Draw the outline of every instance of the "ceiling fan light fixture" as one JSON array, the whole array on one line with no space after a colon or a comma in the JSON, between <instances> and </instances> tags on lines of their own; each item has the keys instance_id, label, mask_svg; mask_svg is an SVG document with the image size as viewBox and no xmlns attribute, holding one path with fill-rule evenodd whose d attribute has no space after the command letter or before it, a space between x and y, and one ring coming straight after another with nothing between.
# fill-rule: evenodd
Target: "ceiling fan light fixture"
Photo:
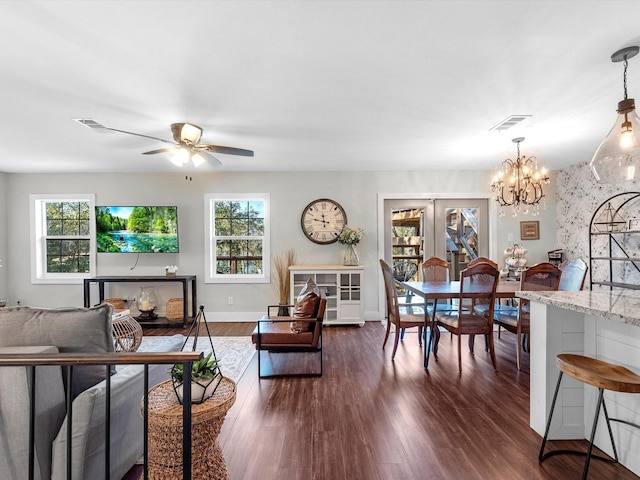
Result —
<instances>
[{"instance_id":1,"label":"ceiling fan light fixture","mask_svg":"<svg viewBox=\"0 0 640 480\"><path fill-rule=\"evenodd\" d=\"M612 62L624 62L624 74L623 78L624 90L624 99L618 103L618 116L613 127L597 149L589 165L595 178L598 183L618 183L633 180L640 169L636 168L640 165L640 120L636 113L634 99L627 98L627 74L628 60L638 54L640 47L636 46L630 46L622 49L614 53L611 58Z\"/></svg>"},{"instance_id":2,"label":"ceiling fan light fixture","mask_svg":"<svg viewBox=\"0 0 640 480\"><path fill-rule=\"evenodd\" d=\"M174 123L171 127L175 141L182 144L194 145L198 143L201 137L202 133L202 129L195 125L188 123Z\"/></svg>"},{"instance_id":3,"label":"ceiling fan light fixture","mask_svg":"<svg viewBox=\"0 0 640 480\"><path fill-rule=\"evenodd\" d=\"M191 156L191 160L193 164L196 168L203 164L206 161L201 154L197 153L193 153Z\"/></svg>"},{"instance_id":4,"label":"ceiling fan light fixture","mask_svg":"<svg viewBox=\"0 0 640 480\"><path fill-rule=\"evenodd\" d=\"M184 166L189 160L190 155L189 152L185 149L181 148L175 154L170 157L170 161L177 166L180 167Z\"/></svg>"}]
</instances>

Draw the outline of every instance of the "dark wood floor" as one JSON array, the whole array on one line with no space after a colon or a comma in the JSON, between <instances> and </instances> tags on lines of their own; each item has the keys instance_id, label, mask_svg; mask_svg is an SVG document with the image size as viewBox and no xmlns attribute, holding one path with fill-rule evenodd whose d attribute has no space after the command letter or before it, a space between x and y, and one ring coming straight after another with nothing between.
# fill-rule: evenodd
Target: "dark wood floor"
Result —
<instances>
[{"instance_id":1,"label":"dark wood floor","mask_svg":"<svg viewBox=\"0 0 640 480\"><path fill-rule=\"evenodd\" d=\"M396 479L573 479L581 477L583 458L562 456L550 458L540 465L537 459L541 439L529 426L529 370L527 354L522 373L515 369L514 336L504 332L496 344L499 370L494 372L488 355L482 349L483 341L477 341L475 356L471 355L463 342L463 374L458 376L455 344L444 334L441 339L438 362L433 362L428 373L422 367L422 349L418 346L416 332L408 333L392 362L390 358L391 346L381 349L385 329L378 322L367 322L364 327L329 327L324 330L324 375L319 378L283 378L258 380L256 356L238 383L237 400L228 413L219 438L231 478L235 480L258 479ZM621 466L592 461L590 479L635 479L639 478ZM213 324L212 335L248 335L254 327L250 324ZM553 448L585 448L585 441L550 442ZM156 334L167 335L183 331L159 329ZM139 468L126 479L139 478Z\"/></svg>"}]
</instances>

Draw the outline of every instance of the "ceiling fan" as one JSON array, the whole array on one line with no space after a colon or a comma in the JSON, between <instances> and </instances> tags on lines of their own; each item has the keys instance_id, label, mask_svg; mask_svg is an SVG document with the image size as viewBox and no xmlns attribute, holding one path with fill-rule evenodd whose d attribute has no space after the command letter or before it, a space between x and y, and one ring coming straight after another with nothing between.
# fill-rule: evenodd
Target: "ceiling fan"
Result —
<instances>
[{"instance_id":1,"label":"ceiling fan","mask_svg":"<svg viewBox=\"0 0 640 480\"><path fill-rule=\"evenodd\" d=\"M254 151L232 147L199 143L203 132L202 128L196 125L189 123L175 123L171 125L171 129L173 141L147 135L107 127L91 119L73 119L79 123L90 128L99 129L104 129L116 132L143 137L174 145L174 146L143 152L144 155L157 154L172 154L170 160L178 166L183 166L190 161L197 167L206 161L219 165L222 163L210 152L232 155L247 156L254 156Z\"/></svg>"}]
</instances>

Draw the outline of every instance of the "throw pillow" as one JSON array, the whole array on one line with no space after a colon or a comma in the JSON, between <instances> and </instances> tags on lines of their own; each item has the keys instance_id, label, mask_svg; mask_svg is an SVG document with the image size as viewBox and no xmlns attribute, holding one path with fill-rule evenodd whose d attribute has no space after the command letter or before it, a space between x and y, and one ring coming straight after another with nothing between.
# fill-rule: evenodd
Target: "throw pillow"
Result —
<instances>
[{"instance_id":1,"label":"throw pillow","mask_svg":"<svg viewBox=\"0 0 640 480\"><path fill-rule=\"evenodd\" d=\"M319 289L313 280L309 278L305 286L301 291L296 300L293 316L294 319L312 319L316 318L318 308L320 301L320 293ZM290 325L291 331L294 333L299 333L311 331L314 325L310 322L293 320Z\"/></svg>"},{"instance_id":2,"label":"throw pillow","mask_svg":"<svg viewBox=\"0 0 640 480\"><path fill-rule=\"evenodd\" d=\"M50 309L26 307L10 307L0 308L0 346L32 346L47 345L58 346L60 353L105 353L114 351L111 318L112 307L106 303L90 308L72 308ZM74 366L71 390L74 398L83 391L106 378L106 367L102 365Z\"/></svg>"}]
</instances>

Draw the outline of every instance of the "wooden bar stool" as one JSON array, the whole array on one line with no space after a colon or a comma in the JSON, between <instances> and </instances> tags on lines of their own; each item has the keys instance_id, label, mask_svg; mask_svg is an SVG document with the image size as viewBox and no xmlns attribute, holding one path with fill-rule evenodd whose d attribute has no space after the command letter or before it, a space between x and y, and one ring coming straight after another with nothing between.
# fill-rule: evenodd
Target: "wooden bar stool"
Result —
<instances>
[{"instance_id":1,"label":"wooden bar stool","mask_svg":"<svg viewBox=\"0 0 640 480\"><path fill-rule=\"evenodd\" d=\"M539 455L539 463L549 457L558 454L570 454L586 456L582 479L586 480L588 472L590 459L593 458L613 463L619 462L610 422L614 421L635 427L640 429L640 425L635 424L621 419L609 418L603 396L604 390L608 390L625 393L640 393L640 376L626 368L589 357L573 354L558 354L556 364L560 371ZM555 450L544 453L546 443L561 381L564 373L584 383L598 388L598 397L588 449L584 452L572 450ZM615 459L606 458L592 454L593 444L596 431L598 418L601 406L604 413Z\"/></svg>"}]
</instances>

